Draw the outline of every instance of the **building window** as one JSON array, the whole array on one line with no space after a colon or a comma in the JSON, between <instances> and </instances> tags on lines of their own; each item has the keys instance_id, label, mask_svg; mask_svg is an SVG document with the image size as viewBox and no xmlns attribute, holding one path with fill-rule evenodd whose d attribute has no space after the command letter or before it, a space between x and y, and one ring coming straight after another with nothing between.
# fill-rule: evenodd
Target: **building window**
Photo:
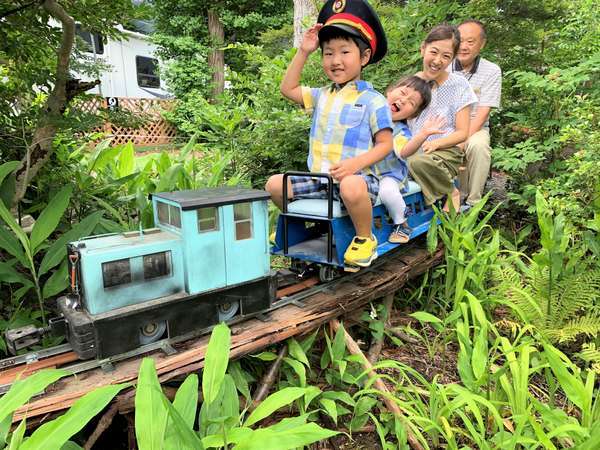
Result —
<instances>
[{"instance_id":1,"label":"building window","mask_svg":"<svg viewBox=\"0 0 600 450\"><path fill-rule=\"evenodd\" d=\"M114 261L102 263L103 284L104 288L108 288L131 283L131 272L129 259L123 259Z\"/></svg>"},{"instance_id":2,"label":"building window","mask_svg":"<svg viewBox=\"0 0 600 450\"><path fill-rule=\"evenodd\" d=\"M177 206L167 204L159 201L157 204L157 214L159 223L165 225L169 225L177 228L181 228L181 220L180 211Z\"/></svg>"},{"instance_id":3,"label":"building window","mask_svg":"<svg viewBox=\"0 0 600 450\"><path fill-rule=\"evenodd\" d=\"M82 39L86 43L83 51L91 53L100 54L104 54L103 37L100 33L92 33L82 28L81 24L76 24L76 35Z\"/></svg>"},{"instance_id":4,"label":"building window","mask_svg":"<svg viewBox=\"0 0 600 450\"><path fill-rule=\"evenodd\" d=\"M251 203L240 203L234 205L234 213L235 235L235 240L252 239L252 208Z\"/></svg>"},{"instance_id":5,"label":"building window","mask_svg":"<svg viewBox=\"0 0 600 450\"><path fill-rule=\"evenodd\" d=\"M208 208L202 208L197 211L198 231L201 232L215 231L219 229L219 226L217 212L217 208L213 207Z\"/></svg>"},{"instance_id":6,"label":"building window","mask_svg":"<svg viewBox=\"0 0 600 450\"><path fill-rule=\"evenodd\" d=\"M157 59L141 56L136 56L136 66L138 86L142 87L159 88L160 86L160 79L158 75L158 61Z\"/></svg>"},{"instance_id":7,"label":"building window","mask_svg":"<svg viewBox=\"0 0 600 450\"><path fill-rule=\"evenodd\" d=\"M170 251L166 251L147 255L143 255L143 259L144 279L147 280L167 276L171 274L171 262Z\"/></svg>"}]
</instances>

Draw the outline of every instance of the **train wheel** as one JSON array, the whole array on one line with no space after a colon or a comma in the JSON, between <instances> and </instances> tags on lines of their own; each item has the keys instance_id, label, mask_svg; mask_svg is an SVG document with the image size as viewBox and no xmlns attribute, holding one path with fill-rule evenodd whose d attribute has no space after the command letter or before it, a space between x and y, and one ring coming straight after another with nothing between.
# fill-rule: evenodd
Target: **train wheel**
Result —
<instances>
[{"instance_id":1,"label":"train wheel","mask_svg":"<svg viewBox=\"0 0 600 450\"><path fill-rule=\"evenodd\" d=\"M140 328L139 339L141 345L144 345L152 343L158 340L162 337L166 330L166 321L159 322L149 322L144 325Z\"/></svg>"},{"instance_id":2,"label":"train wheel","mask_svg":"<svg viewBox=\"0 0 600 450\"><path fill-rule=\"evenodd\" d=\"M218 310L219 322L224 322L231 319L235 316L239 309L239 301L230 301L232 302L223 303L218 305Z\"/></svg>"},{"instance_id":3,"label":"train wheel","mask_svg":"<svg viewBox=\"0 0 600 450\"><path fill-rule=\"evenodd\" d=\"M319 267L319 278L321 282L328 282L332 281L337 278L338 278L339 274L338 270L334 266L324 265Z\"/></svg>"}]
</instances>

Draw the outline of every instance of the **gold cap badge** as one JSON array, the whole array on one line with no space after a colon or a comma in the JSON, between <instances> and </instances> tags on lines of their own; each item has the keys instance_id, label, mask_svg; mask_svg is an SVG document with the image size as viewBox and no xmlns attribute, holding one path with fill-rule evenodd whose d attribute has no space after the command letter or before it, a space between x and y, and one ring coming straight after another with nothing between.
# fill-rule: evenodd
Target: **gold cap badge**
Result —
<instances>
[{"instance_id":1,"label":"gold cap badge","mask_svg":"<svg viewBox=\"0 0 600 450\"><path fill-rule=\"evenodd\" d=\"M341 13L344 9L346 5L346 1L344 0L338 0L333 4L332 8L335 13Z\"/></svg>"}]
</instances>

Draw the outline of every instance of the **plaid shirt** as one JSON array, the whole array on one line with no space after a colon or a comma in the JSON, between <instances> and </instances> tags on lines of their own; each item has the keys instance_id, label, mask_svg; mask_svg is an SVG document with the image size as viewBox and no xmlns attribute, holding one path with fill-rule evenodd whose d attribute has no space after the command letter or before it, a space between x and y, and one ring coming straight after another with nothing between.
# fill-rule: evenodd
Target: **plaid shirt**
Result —
<instances>
[{"instance_id":1,"label":"plaid shirt","mask_svg":"<svg viewBox=\"0 0 600 450\"><path fill-rule=\"evenodd\" d=\"M308 158L308 167L311 172L328 173L331 166L342 160L352 158L369 151L374 145L374 136L380 130L393 127L390 110L384 97L372 88L371 84L360 80L348 83L339 90L335 85L319 88L302 87L304 106L307 110L314 110L310 134L310 146ZM362 173L367 174L376 173L376 169L372 166L364 169Z\"/></svg>"},{"instance_id":2,"label":"plaid shirt","mask_svg":"<svg viewBox=\"0 0 600 450\"><path fill-rule=\"evenodd\" d=\"M393 151L383 160L376 164L376 169L380 178L385 176L394 178L400 182L404 182L408 175L408 169L406 161L398 156L403 148L412 137L411 133L406 123L402 121L394 122L393 135Z\"/></svg>"}]
</instances>

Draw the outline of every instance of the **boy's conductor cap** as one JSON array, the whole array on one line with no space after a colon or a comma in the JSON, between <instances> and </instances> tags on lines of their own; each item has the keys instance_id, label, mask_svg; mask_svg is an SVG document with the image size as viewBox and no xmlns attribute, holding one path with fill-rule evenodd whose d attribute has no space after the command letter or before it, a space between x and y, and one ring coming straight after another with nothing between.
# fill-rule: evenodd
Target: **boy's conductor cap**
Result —
<instances>
[{"instance_id":1,"label":"boy's conductor cap","mask_svg":"<svg viewBox=\"0 0 600 450\"><path fill-rule=\"evenodd\" d=\"M371 49L371 57L368 64L379 62L387 52L387 42L384 30L376 13L366 0L328 0L320 11L317 22L324 25L319 32L320 39L323 33L329 27L335 27L361 39L366 42Z\"/></svg>"}]
</instances>

